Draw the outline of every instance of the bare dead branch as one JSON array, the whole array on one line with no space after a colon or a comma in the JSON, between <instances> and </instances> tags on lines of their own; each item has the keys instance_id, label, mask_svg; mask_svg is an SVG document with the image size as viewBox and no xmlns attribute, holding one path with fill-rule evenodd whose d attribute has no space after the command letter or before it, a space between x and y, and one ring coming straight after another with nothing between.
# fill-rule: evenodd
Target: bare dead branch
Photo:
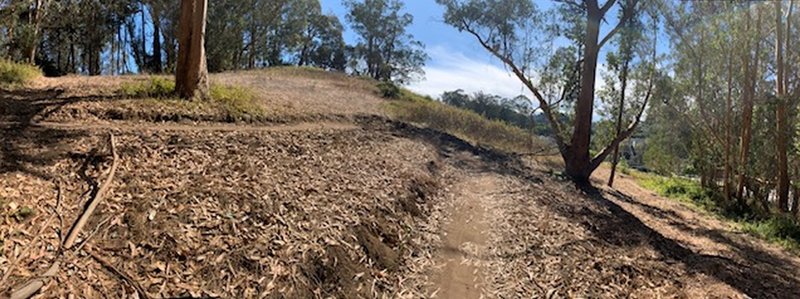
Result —
<instances>
[{"instance_id":1,"label":"bare dead branch","mask_svg":"<svg viewBox=\"0 0 800 299\"><path fill-rule=\"evenodd\" d=\"M111 263L89 248L86 249L87 253L95 260L112 273L135 289L139 296L146 299L151 298L141 285L127 274L118 269Z\"/></svg>"},{"instance_id":2,"label":"bare dead branch","mask_svg":"<svg viewBox=\"0 0 800 299\"><path fill-rule=\"evenodd\" d=\"M528 77L524 73L509 57L501 54L497 48L491 45L476 31L471 28L466 22L462 22L465 31L474 36L482 46L494 56L501 60L505 65L509 67L519 80L531 91L538 101L542 110L553 128L555 132L555 138L561 152L567 147L562 136L562 129L553 114L550 106L544 98L538 88L536 88Z\"/></svg>"},{"instance_id":3,"label":"bare dead branch","mask_svg":"<svg viewBox=\"0 0 800 299\"><path fill-rule=\"evenodd\" d=\"M638 0L629 3L628 7L624 7L623 15L618 22L614 28L602 39L598 45L598 49L603 47L611 38L618 33L627 21L629 21L633 16L633 14L638 3ZM614 1L610 1L606 4L607 6L610 2L612 5ZM603 13L605 14L605 10Z\"/></svg>"},{"instance_id":4,"label":"bare dead branch","mask_svg":"<svg viewBox=\"0 0 800 299\"><path fill-rule=\"evenodd\" d=\"M72 228L64 244L64 248L67 249L71 248L74 244L80 232L87 222L91 215L102 200L104 195L109 189L114 177L118 164L118 155L116 151L115 139L113 134L109 134L109 141L111 153L113 157L112 164L108 175L106 179L100 187L98 192L97 192L87 208Z\"/></svg>"}]
</instances>

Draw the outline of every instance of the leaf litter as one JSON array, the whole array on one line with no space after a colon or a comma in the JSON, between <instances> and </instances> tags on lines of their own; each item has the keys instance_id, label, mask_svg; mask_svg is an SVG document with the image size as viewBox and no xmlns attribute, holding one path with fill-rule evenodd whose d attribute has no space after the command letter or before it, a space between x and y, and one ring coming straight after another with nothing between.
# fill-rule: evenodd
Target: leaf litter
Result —
<instances>
[{"instance_id":1,"label":"leaf litter","mask_svg":"<svg viewBox=\"0 0 800 299\"><path fill-rule=\"evenodd\" d=\"M413 278L425 274L437 237L442 195L447 189L442 184L450 175L446 166L432 172L428 166L438 160L435 148L428 143L397 137L387 133L360 129L272 132L149 131L116 133L120 160L117 175L106 201L102 203L75 244L80 244L90 236L85 249L65 254L65 263L54 284L44 288L45 297L61 297L71 294L81 297L137 297L135 288L108 271L114 269L131 277L152 297L205 296L231 298L416 297L425 278ZM1 229L3 257L0 261L0 274L10 274L4 292L27 281L55 259L65 228L50 223L44 234L31 246L34 236L56 205L53 179L63 183L65 227L73 222L110 163L109 158L92 150L103 144L103 134L87 131L75 138L47 140L61 150L49 163L23 163L14 171L3 171L0 197L5 202L36 207L36 216L24 222L6 215ZM33 129L17 134L16 151L35 157L42 151L35 148L44 134ZM105 259L112 267L91 261L89 251ZM22 261L11 270L8 256ZM25 246L33 247L29 252L21 252Z\"/></svg>"}]
</instances>

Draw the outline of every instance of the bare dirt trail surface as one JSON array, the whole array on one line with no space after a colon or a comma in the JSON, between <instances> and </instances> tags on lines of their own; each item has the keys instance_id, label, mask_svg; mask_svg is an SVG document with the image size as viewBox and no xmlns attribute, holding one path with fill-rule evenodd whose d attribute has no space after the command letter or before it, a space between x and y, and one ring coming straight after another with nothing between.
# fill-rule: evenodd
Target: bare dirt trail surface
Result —
<instances>
[{"instance_id":1,"label":"bare dirt trail surface","mask_svg":"<svg viewBox=\"0 0 800 299\"><path fill-rule=\"evenodd\" d=\"M484 248L486 244L488 231L487 202L491 200L492 193L497 189L495 178L489 174L477 174L469 177L454 187L456 193L454 206L449 223L444 226L444 242L443 247L439 249L439 254L436 263L444 266L436 276L434 285L437 289L433 292L438 298L453 299L466 299L481 298L482 290L482 268L472 260L480 257L472 256L466 248Z\"/></svg>"}]
</instances>

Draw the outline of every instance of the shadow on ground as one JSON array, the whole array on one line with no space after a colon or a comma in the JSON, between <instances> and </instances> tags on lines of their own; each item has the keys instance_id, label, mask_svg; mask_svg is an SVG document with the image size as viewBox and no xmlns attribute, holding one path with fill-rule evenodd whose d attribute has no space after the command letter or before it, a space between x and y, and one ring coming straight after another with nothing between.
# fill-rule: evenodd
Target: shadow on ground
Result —
<instances>
[{"instance_id":1,"label":"shadow on ground","mask_svg":"<svg viewBox=\"0 0 800 299\"><path fill-rule=\"evenodd\" d=\"M753 298L800 298L800 283L790 261L750 245L746 239L729 237L727 232L692 227L689 221L675 212L648 205L621 193L608 194L590 187L575 190L573 199L562 198L543 203L552 211L583 226L593 237L606 246L628 248L644 245L653 248L661 257L661 261L668 265L682 263L687 271L712 277ZM479 156L482 163L470 165L455 165L471 171L489 171L518 178L530 183L540 184L546 188L552 188L542 182L543 175L524 165L520 157L474 146L454 136L431 129L421 128L403 123L381 120L386 127L393 129L394 133L406 138L422 139L439 148L439 155L446 158L461 150ZM648 226L635 216L614 202L611 198L635 205L655 217L668 220L672 225L729 246L740 258L731 258L694 252L677 241L669 238ZM362 121L375 125L376 118Z\"/></svg>"},{"instance_id":2,"label":"shadow on ground","mask_svg":"<svg viewBox=\"0 0 800 299\"><path fill-rule=\"evenodd\" d=\"M87 132L80 130L70 130L47 128L37 125L37 121L46 118L66 105L72 103L84 101L99 101L108 99L95 97L63 97L64 90L58 89L50 89L46 90L26 89L4 90L0 89L0 132L3 136L0 146L0 174L18 171L44 179L51 179L51 175L38 170L42 166L52 165L56 161L64 157L65 153L61 148L68 142L87 136Z\"/></svg>"},{"instance_id":3,"label":"shadow on ground","mask_svg":"<svg viewBox=\"0 0 800 299\"><path fill-rule=\"evenodd\" d=\"M690 272L701 273L714 278L753 298L800 298L800 282L790 268L791 261L785 259L756 248L748 244L726 237L724 233L716 230L691 229L679 215L639 202L625 194L610 194L595 190L584 190L585 197L578 200L592 200L604 209L575 209L564 217L580 217L585 228L606 245L624 247L647 245L653 248L666 260L671 260L684 264ZM638 218L611 200L612 197L625 202L634 202L646 212L658 217L674 218L673 223L682 223L684 229L689 229L699 236L704 236L730 247L743 258L738 261L731 258L694 252L676 241L665 236L649 227Z\"/></svg>"},{"instance_id":4,"label":"shadow on ground","mask_svg":"<svg viewBox=\"0 0 800 299\"><path fill-rule=\"evenodd\" d=\"M673 212L668 214L662 209L637 201L633 198L621 192L615 192L611 195L615 199L629 203L634 203L645 212L657 217L668 219L674 218L668 223L678 229L700 237L704 237L726 246L732 250L736 257L732 258L699 254L682 247L671 250L675 246L665 247L655 247L664 254L682 261L693 269L718 279L754 298L800 298L800 282L791 261L753 246L750 241L737 234L717 229L708 229L696 226L687 225L685 220ZM613 207L610 210L631 222L638 222L645 230L649 229L634 216L601 195L594 195ZM659 234L654 238L658 239L671 240Z\"/></svg>"}]
</instances>

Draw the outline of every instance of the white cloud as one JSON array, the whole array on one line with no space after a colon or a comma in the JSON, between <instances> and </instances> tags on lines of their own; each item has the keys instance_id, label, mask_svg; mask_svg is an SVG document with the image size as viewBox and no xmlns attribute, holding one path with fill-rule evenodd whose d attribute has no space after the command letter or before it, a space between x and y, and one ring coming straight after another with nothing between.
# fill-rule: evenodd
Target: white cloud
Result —
<instances>
[{"instance_id":1,"label":"white cloud","mask_svg":"<svg viewBox=\"0 0 800 299\"><path fill-rule=\"evenodd\" d=\"M411 84L408 88L418 93L436 98L446 91L461 89L469 93L480 91L505 97L514 97L521 94L531 95L521 82L507 70L492 63L492 59L487 55L484 60L473 59L460 52L451 50L441 46L430 47L428 52L432 63L424 67L425 73L425 79Z\"/></svg>"},{"instance_id":2,"label":"white cloud","mask_svg":"<svg viewBox=\"0 0 800 299\"><path fill-rule=\"evenodd\" d=\"M463 52L453 50L445 46L438 45L429 48L428 53L431 59L430 63L424 67L425 73L425 79L411 84L407 87L417 93L437 98L444 92L462 89L468 93L472 93L480 91L509 98L515 97L521 94L533 98L532 94L510 71L506 69L493 57L486 53L483 59L477 59L466 56ZM609 72L602 60L598 65L597 75L594 90L598 91L606 85L602 75ZM600 100L596 98L595 103L596 107L600 104Z\"/></svg>"}]
</instances>

